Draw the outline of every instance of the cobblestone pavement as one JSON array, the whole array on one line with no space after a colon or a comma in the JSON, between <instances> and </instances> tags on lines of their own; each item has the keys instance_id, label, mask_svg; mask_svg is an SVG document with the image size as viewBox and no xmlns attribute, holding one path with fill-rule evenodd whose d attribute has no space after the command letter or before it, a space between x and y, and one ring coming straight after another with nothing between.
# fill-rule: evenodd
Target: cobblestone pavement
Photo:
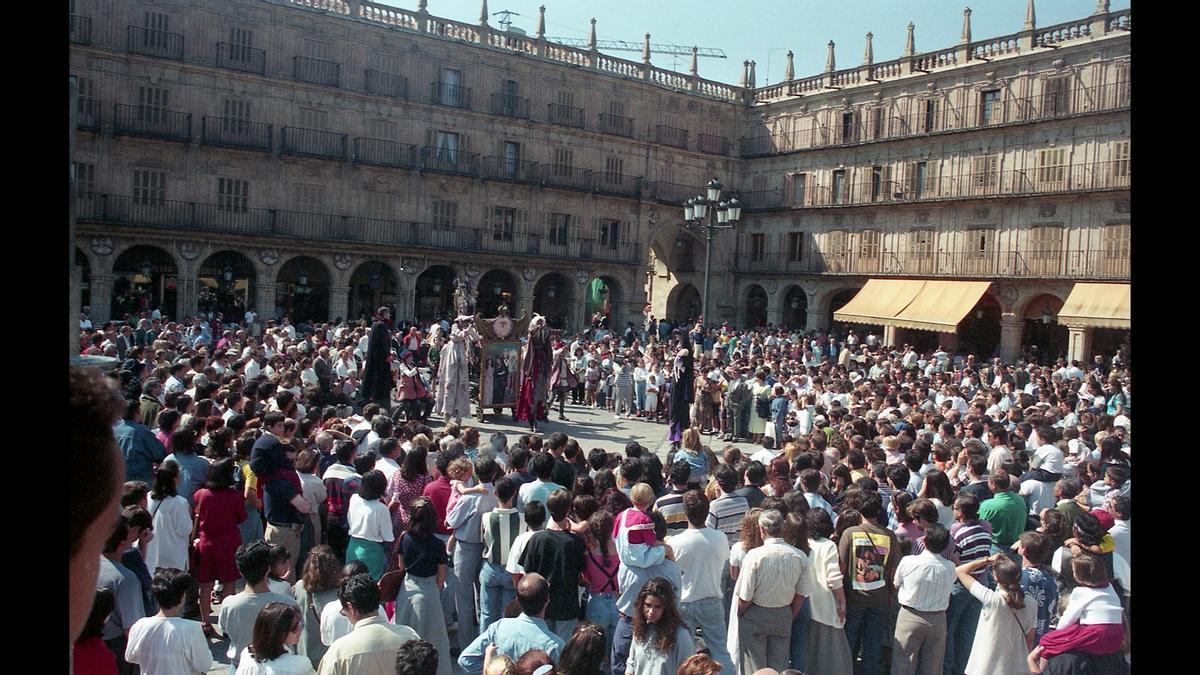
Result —
<instances>
[{"instance_id":1,"label":"cobblestone pavement","mask_svg":"<svg viewBox=\"0 0 1200 675\"><path fill-rule=\"evenodd\" d=\"M557 410L551 412L549 422L542 423L539 433L546 436L557 431L562 431L578 441L585 453L595 447L622 454L627 443L635 440L654 452L665 461L670 448L665 421L655 423L646 419L617 419L612 412L594 409L581 405L567 404L565 412L570 421L558 421ZM506 434L511 447L520 435L530 433L527 424L513 420L510 409L498 415L488 408L485 421L479 422L476 417L464 418L463 424L476 426L480 430L482 443L486 444L491 434L498 431ZM214 675L229 673L229 659L224 655L229 643L222 639L214 639L209 642L215 663L209 673ZM725 444L716 435L701 437L719 455ZM430 420L430 426L436 431L442 427L444 421L436 417ZM750 443L737 443L743 452L752 451ZM215 625L219 605L216 605L212 621ZM456 674L462 672L455 663L454 670ZM452 649L456 658L459 650Z\"/></svg>"}]
</instances>

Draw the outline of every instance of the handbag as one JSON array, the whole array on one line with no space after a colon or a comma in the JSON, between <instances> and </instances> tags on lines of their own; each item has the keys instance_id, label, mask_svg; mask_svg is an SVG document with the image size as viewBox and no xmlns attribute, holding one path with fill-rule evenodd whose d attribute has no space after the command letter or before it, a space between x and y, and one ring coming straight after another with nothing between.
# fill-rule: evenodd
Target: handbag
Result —
<instances>
[{"instance_id":1,"label":"handbag","mask_svg":"<svg viewBox=\"0 0 1200 675\"><path fill-rule=\"evenodd\" d=\"M763 419L770 419L770 407L768 399L764 397L756 397L755 402L755 407L757 416Z\"/></svg>"}]
</instances>

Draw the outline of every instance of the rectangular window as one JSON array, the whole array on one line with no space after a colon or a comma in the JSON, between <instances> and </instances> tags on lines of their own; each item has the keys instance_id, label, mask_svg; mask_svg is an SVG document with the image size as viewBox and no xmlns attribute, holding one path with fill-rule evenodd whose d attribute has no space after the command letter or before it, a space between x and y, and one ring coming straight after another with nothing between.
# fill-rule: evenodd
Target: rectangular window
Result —
<instances>
[{"instance_id":1,"label":"rectangular window","mask_svg":"<svg viewBox=\"0 0 1200 675\"><path fill-rule=\"evenodd\" d=\"M886 113L885 107L877 107L872 110L872 139L881 139L884 135L884 120Z\"/></svg>"},{"instance_id":2,"label":"rectangular window","mask_svg":"<svg viewBox=\"0 0 1200 675\"><path fill-rule=\"evenodd\" d=\"M81 116L91 120L94 115L96 106L95 89L95 82L92 78L76 77L77 89L77 110Z\"/></svg>"},{"instance_id":3,"label":"rectangular window","mask_svg":"<svg viewBox=\"0 0 1200 675\"><path fill-rule=\"evenodd\" d=\"M323 60L330 60L330 55L331 51L329 43L318 40L306 39L303 46L303 55L309 58Z\"/></svg>"},{"instance_id":4,"label":"rectangular window","mask_svg":"<svg viewBox=\"0 0 1200 675\"><path fill-rule=\"evenodd\" d=\"M233 27L230 31L230 44L229 55L231 60L244 62L251 60L251 50L253 38L253 31L243 28Z\"/></svg>"},{"instance_id":5,"label":"rectangular window","mask_svg":"<svg viewBox=\"0 0 1200 675\"><path fill-rule=\"evenodd\" d=\"M989 258L993 255L995 236L995 229L971 229L966 232L966 253L969 258Z\"/></svg>"},{"instance_id":6,"label":"rectangular window","mask_svg":"<svg viewBox=\"0 0 1200 675\"><path fill-rule=\"evenodd\" d=\"M842 230L834 230L827 233L825 244L826 242L825 262L827 269L834 272L846 270L847 262L846 263L848 249L847 244L848 236L846 231Z\"/></svg>"},{"instance_id":7,"label":"rectangular window","mask_svg":"<svg viewBox=\"0 0 1200 675\"><path fill-rule=\"evenodd\" d=\"M599 238L601 246L615 251L620 246L621 228L621 221L614 219L599 219Z\"/></svg>"},{"instance_id":8,"label":"rectangular window","mask_svg":"<svg viewBox=\"0 0 1200 675\"><path fill-rule=\"evenodd\" d=\"M439 99L438 103L442 105L452 106L456 107L460 105L462 90L462 72L454 69L442 68L439 72Z\"/></svg>"},{"instance_id":9,"label":"rectangular window","mask_svg":"<svg viewBox=\"0 0 1200 675\"><path fill-rule=\"evenodd\" d=\"M438 131L435 138L436 160L443 163L456 164L459 156L460 137L458 133Z\"/></svg>"},{"instance_id":10,"label":"rectangular window","mask_svg":"<svg viewBox=\"0 0 1200 675\"><path fill-rule=\"evenodd\" d=\"M788 260L791 262L798 262L802 260L804 249L804 232L788 232L787 247Z\"/></svg>"},{"instance_id":11,"label":"rectangular window","mask_svg":"<svg viewBox=\"0 0 1200 675\"><path fill-rule=\"evenodd\" d=\"M238 99L223 99L223 114L221 124L222 131L228 133L247 133L249 129L250 113L250 101Z\"/></svg>"},{"instance_id":12,"label":"rectangular window","mask_svg":"<svg viewBox=\"0 0 1200 675\"><path fill-rule=\"evenodd\" d=\"M1070 81L1069 77L1055 77L1045 80L1043 91L1042 115L1048 117L1062 116L1070 113Z\"/></svg>"},{"instance_id":13,"label":"rectangular window","mask_svg":"<svg viewBox=\"0 0 1200 675\"><path fill-rule=\"evenodd\" d=\"M871 197L872 201L878 201L881 197L883 193L883 168L879 166L872 167L871 180Z\"/></svg>"},{"instance_id":14,"label":"rectangular window","mask_svg":"<svg viewBox=\"0 0 1200 675\"><path fill-rule=\"evenodd\" d=\"M501 91L503 97L510 101L519 96L519 83L515 80L504 80L502 84Z\"/></svg>"},{"instance_id":15,"label":"rectangular window","mask_svg":"<svg viewBox=\"0 0 1200 675\"><path fill-rule=\"evenodd\" d=\"M1029 229L1028 249L1029 257L1035 260L1055 260L1059 258L1062 246L1062 228L1058 226L1036 226Z\"/></svg>"},{"instance_id":16,"label":"rectangular window","mask_svg":"<svg viewBox=\"0 0 1200 675\"><path fill-rule=\"evenodd\" d=\"M926 180L927 168L927 162L922 161L915 164L914 181L914 190L916 199L921 199L924 193L924 189Z\"/></svg>"},{"instance_id":17,"label":"rectangular window","mask_svg":"<svg viewBox=\"0 0 1200 675\"><path fill-rule=\"evenodd\" d=\"M492 211L492 239L498 241L513 241L514 237L516 218L516 210L512 208L500 207L494 207Z\"/></svg>"},{"instance_id":18,"label":"rectangular window","mask_svg":"<svg viewBox=\"0 0 1200 675\"><path fill-rule=\"evenodd\" d=\"M521 144L516 142L507 141L504 143L503 154L504 163L503 167L505 175L510 176L515 176L518 174L521 160Z\"/></svg>"},{"instance_id":19,"label":"rectangular window","mask_svg":"<svg viewBox=\"0 0 1200 675\"><path fill-rule=\"evenodd\" d=\"M841 136L843 144L857 141L855 130L855 114L852 112L843 112L841 118Z\"/></svg>"},{"instance_id":20,"label":"rectangular window","mask_svg":"<svg viewBox=\"0 0 1200 675\"><path fill-rule=\"evenodd\" d=\"M390 141L394 141L398 140L398 126L395 122L379 119L372 119L368 121L368 134L370 138Z\"/></svg>"},{"instance_id":21,"label":"rectangular window","mask_svg":"<svg viewBox=\"0 0 1200 675\"><path fill-rule=\"evenodd\" d=\"M796 206L801 206L806 205L807 174L802 173L792 174L792 204Z\"/></svg>"},{"instance_id":22,"label":"rectangular window","mask_svg":"<svg viewBox=\"0 0 1200 675\"><path fill-rule=\"evenodd\" d=\"M380 219L391 219L395 213L395 198L393 194L388 192L382 192L368 191L366 194L366 200L367 210L369 217Z\"/></svg>"},{"instance_id":23,"label":"rectangular window","mask_svg":"<svg viewBox=\"0 0 1200 675\"><path fill-rule=\"evenodd\" d=\"M573 154L571 150L564 148L554 148L553 153L553 171L555 176L562 177L569 177L572 172L572 162Z\"/></svg>"},{"instance_id":24,"label":"rectangular window","mask_svg":"<svg viewBox=\"0 0 1200 675\"><path fill-rule=\"evenodd\" d=\"M551 213L549 216L547 237L550 245L555 246L566 246L568 242L571 219L571 215L563 213Z\"/></svg>"},{"instance_id":25,"label":"rectangular window","mask_svg":"<svg viewBox=\"0 0 1200 675\"><path fill-rule=\"evenodd\" d=\"M1118 141L1113 146L1113 157L1112 174L1117 184L1127 183L1130 176L1130 141Z\"/></svg>"},{"instance_id":26,"label":"rectangular window","mask_svg":"<svg viewBox=\"0 0 1200 675\"><path fill-rule=\"evenodd\" d=\"M143 17L143 46L152 48L163 49L167 49L167 32L169 29L169 16L163 13L146 11Z\"/></svg>"},{"instance_id":27,"label":"rectangular window","mask_svg":"<svg viewBox=\"0 0 1200 675\"><path fill-rule=\"evenodd\" d=\"M299 109L300 127L306 129L321 130L325 130L327 126L328 113L326 111L304 108Z\"/></svg>"},{"instance_id":28,"label":"rectangular window","mask_svg":"<svg viewBox=\"0 0 1200 675\"><path fill-rule=\"evenodd\" d=\"M1066 189L1066 148L1051 148L1037 151L1036 189L1040 191L1056 191Z\"/></svg>"},{"instance_id":29,"label":"rectangular window","mask_svg":"<svg viewBox=\"0 0 1200 675\"><path fill-rule=\"evenodd\" d=\"M135 205L152 206L160 206L164 204L166 187L165 172L154 170L135 169L133 173L133 185L132 200Z\"/></svg>"},{"instance_id":30,"label":"rectangular window","mask_svg":"<svg viewBox=\"0 0 1200 675\"><path fill-rule=\"evenodd\" d=\"M1130 253L1130 224L1115 224L1106 226L1103 230L1104 256L1106 260L1128 260Z\"/></svg>"},{"instance_id":31,"label":"rectangular window","mask_svg":"<svg viewBox=\"0 0 1200 675\"><path fill-rule=\"evenodd\" d=\"M574 97L573 92L569 91L559 91L557 95L557 101L560 106L571 108L573 107Z\"/></svg>"},{"instance_id":32,"label":"rectangular window","mask_svg":"<svg viewBox=\"0 0 1200 675\"><path fill-rule=\"evenodd\" d=\"M998 107L1001 93L999 89L983 91L980 95L980 117L979 124L982 126L998 123L1002 121L998 115Z\"/></svg>"},{"instance_id":33,"label":"rectangular window","mask_svg":"<svg viewBox=\"0 0 1200 675\"><path fill-rule=\"evenodd\" d=\"M833 170L832 195L832 203L837 204L845 203L847 201L844 196L843 192L848 192L846 182L846 170Z\"/></svg>"},{"instance_id":34,"label":"rectangular window","mask_svg":"<svg viewBox=\"0 0 1200 675\"><path fill-rule=\"evenodd\" d=\"M607 183L614 184L618 184L622 182L623 178L623 159L619 157L610 157L606 159L606 165L604 178Z\"/></svg>"},{"instance_id":35,"label":"rectangular window","mask_svg":"<svg viewBox=\"0 0 1200 675\"><path fill-rule=\"evenodd\" d=\"M974 195L985 195L996 194L998 190L998 155L991 155L982 157L973 157L971 161L971 184Z\"/></svg>"},{"instance_id":36,"label":"rectangular window","mask_svg":"<svg viewBox=\"0 0 1200 675\"><path fill-rule=\"evenodd\" d=\"M454 201L436 199L432 201L431 209L433 225L437 228L450 228L456 226L457 222L458 203Z\"/></svg>"},{"instance_id":37,"label":"rectangular window","mask_svg":"<svg viewBox=\"0 0 1200 675\"><path fill-rule=\"evenodd\" d=\"M79 196L87 196L96 191L95 178L95 165L91 163L77 162L73 162L72 165L74 174L76 193Z\"/></svg>"},{"instance_id":38,"label":"rectangular window","mask_svg":"<svg viewBox=\"0 0 1200 675\"><path fill-rule=\"evenodd\" d=\"M750 234L750 253L752 262L761 262L765 260L766 246L766 235L763 233Z\"/></svg>"},{"instance_id":39,"label":"rectangular window","mask_svg":"<svg viewBox=\"0 0 1200 675\"><path fill-rule=\"evenodd\" d=\"M296 206L302 211L314 212L323 209L325 202L325 189L323 185L307 184L297 184L294 189Z\"/></svg>"},{"instance_id":40,"label":"rectangular window","mask_svg":"<svg viewBox=\"0 0 1200 675\"><path fill-rule=\"evenodd\" d=\"M922 109L920 129L921 133L930 133L935 130L936 110L936 99L926 99L922 101Z\"/></svg>"},{"instance_id":41,"label":"rectangular window","mask_svg":"<svg viewBox=\"0 0 1200 675\"><path fill-rule=\"evenodd\" d=\"M165 120L169 97L167 89L145 86L138 86L138 102L136 112L136 121L154 123L161 123Z\"/></svg>"},{"instance_id":42,"label":"rectangular window","mask_svg":"<svg viewBox=\"0 0 1200 675\"><path fill-rule=\"evenodd\" d=\"M609 101L608 106L608 114L611 116L620 118L625 116L625 104L620 101Z\"/></svg>"},{"instance_id":43,"label":"rectangular window","mask_svg":"<svg viewBox=\"0 0 1200 675\"><path fill-rule=\"evenodd\" d=\"M218 198L218 210L236 213L246 213L248 209L248 181L228 178L218 178L217 188Z\"/></svg>"},{"instance_id":44,"label":"rectangular window","mask_svg":"<svg viewBox=\"0 0 1200 675\"><path fill-rule=\"evenodd\" d=\"M878 259L880 254L881 234L880 230L865 230L859 234L859 255L862 259L869 260L874 260Z\"/></svg>"},{"instance_id":45,"label":"rectangular window","mask_svg":"<svg viewBox=\"0 0 1200 675\"><path fill-rule=\"evenodd\" d=\"M929 228L910 229L908 240L909 256L914 259L921 260L931 260L933 256L934 238L934 230Z\"/></svg>"}]
</instances>

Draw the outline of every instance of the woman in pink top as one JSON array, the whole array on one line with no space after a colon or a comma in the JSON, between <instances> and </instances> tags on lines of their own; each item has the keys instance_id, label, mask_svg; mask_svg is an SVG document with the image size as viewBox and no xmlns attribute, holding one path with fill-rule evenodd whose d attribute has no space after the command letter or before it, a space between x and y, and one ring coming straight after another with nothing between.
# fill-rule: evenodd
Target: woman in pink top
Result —
<instances>
[{"instance_id":1,"label":"woman in pink top","mask_svg":"<svg viewBox=\"0 0 1200 675\"><path fill-rule=\"evenodd\" d=\"M393 473L385 494L385 498L392 513L393 531L397 538L407 530L409 518L409 506L414 499L422 496L425 487L434 480L428 472L427 461L427 449L415 443L404 457L401 468Z\"/></svg>"},{"instance_id":2,"label":"woman in pink top","mask_svg":"<svg viewBox=\"0 0 1200 675\"><path fill-rule=\"evenodd\" d=\"M594 512L587 520L588 526L586 540L588 548L585 554L585 563L582 575L590 596L586 608L586 619L603 628L607 647L605 654L611 653L613 635L619 618L616 605L619 590L617 582L617 575L620 562L611 535L615 518L609 511L601 509Z\"/></svg>"}]
</instances>

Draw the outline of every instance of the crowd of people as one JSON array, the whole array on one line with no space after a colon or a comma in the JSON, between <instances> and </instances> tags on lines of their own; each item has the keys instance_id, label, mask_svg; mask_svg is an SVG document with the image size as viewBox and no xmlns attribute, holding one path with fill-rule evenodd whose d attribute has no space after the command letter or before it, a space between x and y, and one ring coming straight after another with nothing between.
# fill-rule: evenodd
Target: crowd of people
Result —
<instances>
[{"instance_id":1,"label":"crowd of people","mask_svg":"<svg viewBox=\"0 0 1200 675\"><path fill-rule=\"evenodd\" d=\"M1128 348L1091 362L1018 363L882 343L876 336L672 325L650 318L617 334L602 321L577 336L555 333L534 317L522 351L518 416L531 430L515 439L465 424L479 336L471 316L428 326L394 325L383 311L373 321L296 327L286 320L230 326L206 319L177 323L149 316L81 328L80 353L117 356L119 365L108 379L82 369L73 373L72 395L93 419L91 442L110 408L124 470L112 492L122 509L115 523L104 514L102 489L73 516L73 557L95 547L99 562L91 611L74 612L76 673L204 673L212 667L209 640L223 640L232 673L451 673L454 662L467 673L666 675L677 673L1126 673L1130 584L1131 414ZM567 432L536 433L555 405L564 422L569 403L662 422L671 450L664 459L635 441L618 453L583 446ZM94 468L90 480L103 485L112 471Z\"/></svg>"}]
</instances>

